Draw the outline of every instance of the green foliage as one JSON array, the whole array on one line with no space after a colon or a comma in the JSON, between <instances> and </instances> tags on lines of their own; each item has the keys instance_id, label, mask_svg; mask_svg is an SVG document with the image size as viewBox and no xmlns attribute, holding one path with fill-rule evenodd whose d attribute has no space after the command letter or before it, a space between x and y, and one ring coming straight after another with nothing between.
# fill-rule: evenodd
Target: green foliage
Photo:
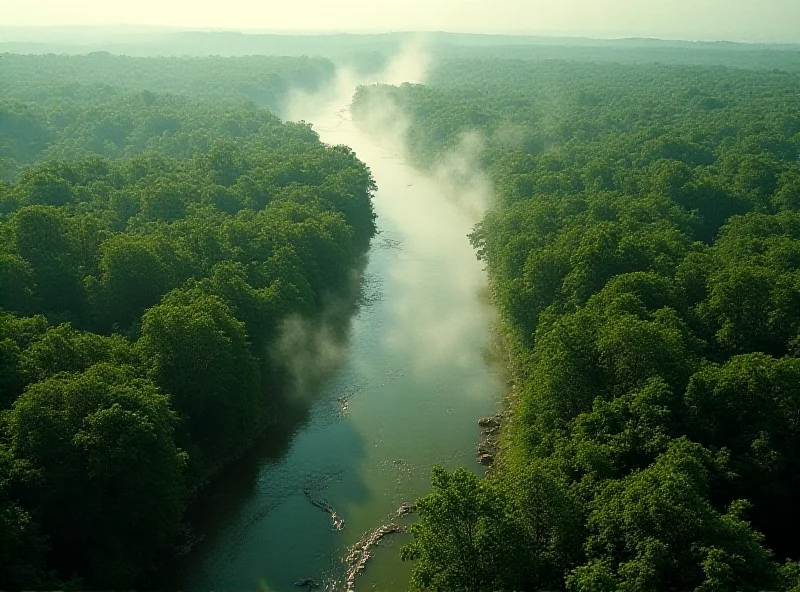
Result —
<instances>
[{"instance_id":1,"label":"green foliage","mask_svg":"<svg viewBox=\"0 0 800 592\"><path fill-rule=\"evenodd\" d=\"M66 576L83 576L100 585L118 587L134 581L139 566L152 559L166 543L181 519L183 458L173 443L173 432L177 419L166 397L150 382L137 378L131 367L98 364L83 372L65 373L31 385L14 404L7 417L10 454L22 465L21 484L23 505L35 504L44 531L48 534L57 569Z\"/></svg>"},{"instance_id":2,"label":"green foliage","mask_svg":"<svg viewBox=\"0 0 800 592\"><path fill-rule=\"evenodd\" d=\"M569 438L560 443L559 455L577 475L582 475L586 485L590 487L605 479L622 477L635 470L648 466L668 447L676 427L676 419L673 415L675 400L672 390L659 378L652 378L640 388L608 401L599 398L595 400L592 410L577 416L570 424Z\"/></svg>"},{"instance_id":3,"label":"green foliage","mask_svg":"<svg viewBox=\"0 0 800 592\"><path fill-rule=\"evenodd\" d=\"M281 107L290 90L297 88L311 93L330 80L334 73L333 63L320 57L284 57L280 55L250 55L233 59L218 57L186 58L141 58L98 52L79 56L53 55L36 56L4 54L0 75L10 86L4 93L18 100L38 103L50 96L75 99L88 89L98 88L107 94L114 94L114 86L139 91L139 100L144 107L157 101L156 93L169 93L187 96L252 102L275 111ZM130 120L125 113L115 113L85 121L84 125L90 125L98 143L118 141L125 133ZM142 119L141 124L147 134L152 135L174 132L181 128L181 119L151 115ZM15 110L14 128L31 132L35 139L44 133L28 120L24 110ZM241 129L233 119L227 126L232 136ZM36 75L35 80L30 77L32 70ZM185 56L191 52L180 52Z\"/></svg>"},{"instance_id":4,"label":"green foliage","mask_svg":"<svg viewBox=\"0 0 800 592\"><path fill-rule=\"evenodd\" d=\"M76 372L85 370L99 362L112 362L120 364L131 364L134 360L132 349L128 341L119 335L103 336L88 332L77 331L67 324L50 328L24 349L20 356L20 366L25 378L25 383L30 384L52 377L62 372Z\"/></svg>"},{"instance_id":5,"label":"green foliage","mask_svg":"<svg viewBox=\"0 0 800 592\"><path fill-rule=\"evenodd\" d=\"M155 245L145 237L133 237L126 235L118 235L102 243L100 247L98 268L100 273L94 304L96 313L108 311L105 316L113 315L113 322L125 328L140 318L143 311L156 303L171 285L169 269L166 263L160 258Z\"/></svg>"},{"instance_id":6,"label":"green foliage","mask_svg":"<svg viewBox=\"0 0 800 592\"><path fill-rule=\"evenodd\" d=\"M781 569L781 577L783 581L783 586L781 589L787 592L797 592L800 588L800 563L793 561L788 561Z\"/></svg>"},{"instance_id":7,"label":"green foliage","mask_svg":"<svg viewBox=\"0 0 800 592\"><path fill-rule=\"evenodd\" d=\"M20 465L4 446L0 444L0 586L6 589L20 589L24 587L44 587L51 583L45 567L45 561L47 549L46 539L42 536L37 521L14 500L15 477Z\"/></svg>"},{"instance_id":8,"label":"green foliage","mask_svg":"<svg viewBox=\"0 0 800 592\"><path fill-rule=\"evenodd\" d=\"M449 473L440 468L435 468L432 474L433 492L417 502L419 519L411 528L415 540L401 550L402 559L415 561L412 583L413 588L421 590L487 590L516 589L522 581L520 577L521 560L525 556L521 526L507 510L507 503L500 491L478 479L474 474L462 469Z\"/></svg>"},{"instance_id":9,"label":"green foliage","mask_svg":"<svg viewBox=\"0 0 800 592\"><path fill-rule=\"evenodd\" d=\"M35 287L31 265L24 259L16 255L6 254L0 254L0 308L24 313L33 310L32 302Z\"/></svg>"},{"instance_id":10,"label":"green foliage","mask_svg":"<svg viewBox=\"0 0 800 592\"><path fill-rule=\"evenodd\" d=\"M160 304L147 311L142 320L141 339L136 343L137 351L145 362L149 376L171 396L172 404L180 415L193 441L205 455L217 461L242 448L262 426L267 403L259 391L260 380L257 362L249 350L244 325L234 317L229 307L218 297L205 294L197 290L189 291L177 290L168 294Z\"/></svg>"},{"instance_id":11,"label":"green foliage","mask_svg":"<svg viewBox=\"0 0 800 592\"><path fill-rule=\"evenodd\" d=\"M485 147L477 158L495 188L497 206L478 223L470 239L491 273L492 295L507 330L516 374L513 416L503 438L504 457L494 479L459 489L463 507L477 507L483 491L503 491L497 521L518 524L524 539L506 543L511 557L523 549L527 559L510 571L517 580L484 584L485 572L452 559L461 546L430 515L421 515L413 546L421 586L434 586L435 577L445 573L450 588L489 587L508 589L753 591L797 587L796 563L800 552L796 536L800 437L797 357L800 353L800 167L799 75L785 72L653 64L643 65L459 57L435 67L428 85L359 87L352 107L354 118L369 130L374 104L408 117L407 148L417 165L434 169L460 153L465 133L481 138Z\"/></svg>"},{"instance_id":12,"label":"green foliage","mask_svg":"<svg viewBox=\"0 0 800 592\"><path fill-rule=\"evenodd\" d=\"M715 510L708 500L708 482L714 461L701 447L683 440L676 440L653 464L622 479L608 481L598 493L588 520L590 534L586 546L589 564L605 565L607 569L599 571L595 568L578 572L567 584L574 590L584 589L579 585L585 577L593 583L609 578L621 590L726 590L735 589L756 591L775 584L777 575L769 553L761 545L762 539L741 517L741 504L735 504L724 513Z\"/></svg>"},{"instance_id":13,"label":"green foliage","mask_svg":"<svg viewBox=\"0 0 800 592\"><path fill-rule=\"evenodd\" d=\"M293 84L312 90L330 75L331 63L317 58L251 58L240 60L138 60L96 54L81 58L2 56L2 77L20 83L0 89L0 156L8 183L0 184L0 566L0 588L57 588L69 581L88 588L129 588L141 584L141 576L175 550L188 496L257 439L278 407L282 369L269 355L282 320L291 315L318 315L327 301L347 289L376 229L371 200L375 186L369 171L348 148L323 145L307 123L286 123L252 104L223 101L244 96L277 106ZM184 89L195 98L157 93ZM93 84L100 80L119 83L114 87Z\"/></svg>"}]
</instances>

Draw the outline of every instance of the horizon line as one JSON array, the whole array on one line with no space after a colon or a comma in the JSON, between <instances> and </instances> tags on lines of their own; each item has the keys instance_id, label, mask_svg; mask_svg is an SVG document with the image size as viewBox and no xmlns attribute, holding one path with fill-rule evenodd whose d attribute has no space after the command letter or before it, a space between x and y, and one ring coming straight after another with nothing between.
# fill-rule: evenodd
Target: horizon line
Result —
<instances>
[{"instance_id":1,"label":"horizon line","mask_svg":"<svg viewBox=\"0 0 800 592\"><path fill-rule=\"evenodd\" d=\"M170 25L127 23L108 24L72 24L31 24L0 25L0 31L23 30L129 29L135 31L143 31L180 33L187 32L210 33L238 33L244 35L304 36L361 35L411 35L440 34L515 37L524 37L608 41L622 41L631 40L697 43L726 43L748 45L800 45L800 38L795 41L776 41L722 38L695 38L675 36L658 36L643 34L608 32L501 30L484 31L471 29L380 29L376 28L354 29L274 29L255 27L176 26ZM4 40L0 39L0 43L35 43L46 41L18 40ZM79 43L78 39L71 43Z\"/></svg>"}]
</instances>

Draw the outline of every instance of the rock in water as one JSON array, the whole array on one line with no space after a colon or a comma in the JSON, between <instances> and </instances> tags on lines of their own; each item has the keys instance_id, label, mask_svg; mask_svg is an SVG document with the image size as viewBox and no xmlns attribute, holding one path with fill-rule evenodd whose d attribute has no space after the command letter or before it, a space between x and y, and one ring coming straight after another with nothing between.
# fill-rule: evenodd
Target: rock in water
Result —
<instances>
[{"instance_id":1,"label":"rock in water","mask_svg":"<svg viewBox=\"0 0 800 592\"><path fill-rule=\"evenodd\" d=\"M490 466L492 465L494 461L494 457L490 454L483 453L485 454L479 454L478 461L479 463L484 466Z\"/></svg>"},{"instance_id":2,"label":"rock in water","mask_svg":"<svg viewBox=\"0 0 800 592\"><path fill-rule=\"evenodd\" d=\"M399 518L401 518L416 511L416 504L403 503L397 510L396 515Z\"/></svg>"},{"instance_id":3,"label":"rock in water","mask_svg":"<svg viewBox=\"0 0 800 592\"><path fill-rule=\"evenodd\" d=\"M365 534L358 543L351 547L348 554L344 560L347 566L347 579L345 585L346 592L352 592L354 588L355 579L363 572L369 559L371 558L371 550L385 537L394 533L405 532L405 527L397 525L393 523L389 523L378 528L374 531Z\"/></svg>"}]
</instances>

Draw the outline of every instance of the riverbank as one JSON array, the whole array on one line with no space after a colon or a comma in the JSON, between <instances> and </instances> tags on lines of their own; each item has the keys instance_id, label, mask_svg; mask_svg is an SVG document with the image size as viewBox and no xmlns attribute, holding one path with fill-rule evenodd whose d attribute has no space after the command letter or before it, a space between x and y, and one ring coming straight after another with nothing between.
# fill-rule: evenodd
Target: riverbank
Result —
<instances>
[{"instance_id":1,"label":"riverbank","mask_svg":"<svg viewBox=\"0 0 800 592\"><path fill-rule=\"evenodd\" d=\"M381 239L373 242L364 276L369 296L355 314L346 341L332 351L340 360L334 372L317 390L307 414L276 452L259 447L225 470L225 478L209 485L191 511L198 544L175 562L156 585L165 589L253 589L261 583L278 592L296 592L295 582L310 578L319 582L346 581L346 569L341 560L360 537L392 519L398 507L429 492L431 467L475 467L475 447L481 432L475 420L495 412L507 386L486 358L494 312L485 300L486 276L467 239L474 222L453 204L439 181L414 169L395 152L357 130L339 103L306 118L326 143L349 145L371 170L378 187L374 202ZM395 544L403 543L407 535L397 534L392 547L377 547L355 586L358 591L377 585L389 592L407 590L411 566L400 561ZM326 500L346 526L336 530L330 516L308 502L304 490ZM324 347L328 342L322 333L314 341Z\"/></svg>"}]
</instances>

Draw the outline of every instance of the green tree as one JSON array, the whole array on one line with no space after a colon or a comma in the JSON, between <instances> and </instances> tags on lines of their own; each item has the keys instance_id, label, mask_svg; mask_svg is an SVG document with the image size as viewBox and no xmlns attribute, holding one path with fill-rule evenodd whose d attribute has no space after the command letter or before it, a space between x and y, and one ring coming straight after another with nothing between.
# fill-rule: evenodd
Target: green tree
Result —
<instances>
[{"instance_id":1,"label":"green tree","mask_svg":"<svg viewBox=\"0 0 800 592\"><path fill-rule=\"evenodd\" d=\"M777 571L769 552L762 547L763 538L741 517L747 504L735 503L724 514L715 510L707 499L709 482L714 470L714 460L701 446L679 439L654 464L623 479L607 482L595 501L588 522L591 533L587 543L587 553L591 570L578 569L568 582L569 589L582 591L584 582L592 582L590 589L615 589L650 590L684 589L713 590L766 590L777 584Z\"/></svg>"},{"instance_id":2,"label":"green tree","mask_svg":"<svg viewBox=\"0 0 800 592\"><path fill-rule=\"evenodd\" d=\"M163 294L167 292L171 284L170 271L152 245L146 238L132 237L121 235L104 242L101 247L99 266L99 293L95 294L96 299L95 310L102 318L106 327L113 323L122 329L128 328L133 322L138 321L145 310L158 302Z\"/></svg>"},{"instance_id":3,"label":"green tree","mask_svg":"<svg viewBox=\"0 0 800 592\"><path fill-rule=\"evenodd\" d=\"M63 578L82 576L96 586L118 588L132 585L141 567L154 558L174 534L182 515L182 478L184 459L172 440L176 418L166 397L150 382L137 377L131 368L100 363L81 373L62 374L30 386L14 404L6 419L11 455L26 467L28 477L22 485L24 506L34 507L41 518L42 532L48 536L52 549L51 562Z\"/></svg>"},{"instance_id":4,"label":"green tree","mask_svg":"<svg viewBox=\"0 0 800 592\"><path fill-rule=\"evenodd\" d=\"M29 512L22 508L14 498L16 475L20 468L4 445L0 445L0 587L7 589L27 589L52 586L54 582L46 568L46 555L48 550L45 537L41 534L39 526Z\"/></svg>"},{"instance_id":5,"label":"green tree","mask_svg":"<svg viewBox=\"0 0 800 592\"><path fill-rule=\"evenodd\" d=\"M161 220L169 222L183 218L185 214L187 202L191 201L191 196L186 194L191 192L193 188L185 184L179 184L163 179L158 179L141 189L140 206L141 212L147 220Z\"/></svg>"},{"instance_id":6,"label":"green tree","mask_svg":"<svg viewBox=\"0 0 800 592\"><path fill-rule=\"evenodd\" d=\"M401 555L403 559L415 562L412 578L412 588L422 590L456 590L471 591L516 589L523 581L524 536L520 524L508 510L509 506L503 494L491 484L482 481L471 472L461 469L449 473L440 468L434 468L432 475L433 492L417 502L418 520L411 528L414 541L402 548Z\"/></svg>"},{"instance_id":7,"label":"green tree","mask_svg":"<svg viewBox=\"0 0 800 592\"><path fill-rule=\"evenodd\" d=\"M724 448L730 455L730 465L737 477L726 489L727 496L746 498L754 503L752 515L757 526L765 532L772 547L783 553L789 553L795 539L792 525L798 517L794 495L800 485L798 474L800 470L800 436L796 418L800 416L800 360L792 358L775 359L761 353L736 356L723 365L709 364L692 376L685 397L687 412L687 434L704 445Z\"/></svg>"},{"instance_id":8,"label":"green tree","mask_svg":"<svg viewBox=\"0 0 800 592\"><path fill-rule=\"evenodd\" d=\"M23 203L31 205L60 206L64 206L70 203L74 200L74 195L67 181L58 177L51 173L45 173L29 177L22 182L18 188L21 194Z\"/></svg>"},{"instance_id":9,"label":"green tree","mask_svg":"<svg viewBox=\"0 0 800 592\"><path fill-rule=\"evenodd\" d=\"M79 315L83 310L83 290L72 255L73 245L70 236L69 221L61 210L48 206L28 206L17 211L9 221L11 236L16 253L30 264L33 276L33 282L37 289L36 294L41 301L45 310L52 312L69 312Z\"/></svg>"},{"instance_id":10,"label":"green tree","mask_svg":"<svg viewBox=\"0 0 800 592\"><path fill-rule=\"evenodd\" d=\"M34 296L36 292L33 270L28 262L18 256L0 253L0 308L20 314L24 314L35 309Z\"/></svg>"},{"instance_id":11,"label":"green tree","mask_svg":"<svg viewBox=\"0 0 800 592\"><path fill-rule=\"evenodd\" d=\"M175 290L166 296L160 304L148 310L142 320L142 335L136 346L148 369L148 374L170 397L192 441L210 461L218 462L250 440L261 426L266 413L266 405L260 389L259 368L249 348L243 324L234 317L229 307L217 297L195 290Z\"/></svg>"},{"instance_id":12,"label":"green tree","mask_svg":"<svg viewBox=\"0 0 800 592\"><path fill-rule=\"evenodd\" d=\"M25 374L26 383L37 382L54 376L62 372L79 372L101 362L109 362L117 364L131 365L136 361L130 343L121 335L103 336L88 332L78 331L68 324L52 327L26 347L20 356L20 369Z\"/></svg>"}]
</instances>

